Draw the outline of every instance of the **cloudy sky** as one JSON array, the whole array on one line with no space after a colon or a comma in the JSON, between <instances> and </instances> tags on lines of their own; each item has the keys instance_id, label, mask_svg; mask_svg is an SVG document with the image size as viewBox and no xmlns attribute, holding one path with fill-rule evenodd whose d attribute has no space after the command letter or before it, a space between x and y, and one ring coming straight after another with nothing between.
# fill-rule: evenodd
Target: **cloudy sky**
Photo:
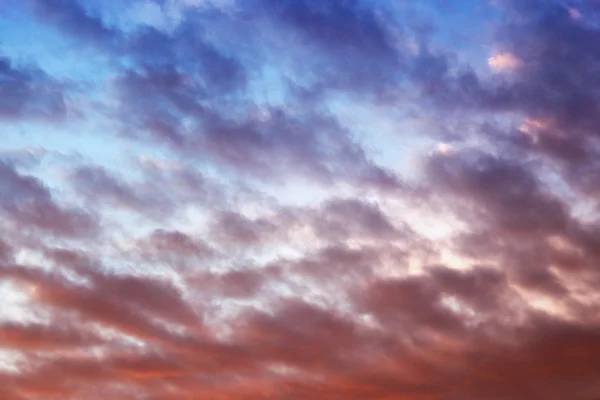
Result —
<instances>
[{"instance_id":1,"label":"cloudy sky","mask_svg":"<svg viewBox=\"0 0 600 400\"><path fill-rule=\"evenodd\" d=\"M595 0L0 0L0 398L4 400L305 400L594 400L600 398L600 4Z\"/></svg>"}]
</instances>

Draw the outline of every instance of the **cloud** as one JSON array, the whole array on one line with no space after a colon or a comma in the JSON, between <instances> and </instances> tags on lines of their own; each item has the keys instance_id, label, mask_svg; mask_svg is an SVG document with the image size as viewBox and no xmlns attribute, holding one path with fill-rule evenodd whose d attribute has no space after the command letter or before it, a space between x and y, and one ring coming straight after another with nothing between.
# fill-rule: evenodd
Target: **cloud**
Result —
<instances>
[{"instance_id":1,"label":"cloud","mask_svg":"<svg viewBox=\"0 0 600 400\"><path fill-rule=\"evenodd\" d=\"M317 5L307 1L291 1L275 2L270 0L261 2L265 12L276 22L292 29L286 33L301 46L304 44L314 49L312 53L315 57L313 61L320 69L321 79L327 77L329 87L338 87L343 90L374 91L383 90L387 83L394 83L403 68L403 57L396 46L396 39L386 24L387 21L383 13L379 13L357 1L337 2L328 1Z\"/></svg>"},{"instance_id":2,"label":"cloud","mask_svg":"<svg viewBox=\"0 0 600 400\"><path fill-rule=\"evenodd\" d=\"M97 16L92 15L76 0L28 0L36 16L41 20L58 28L67 34L88 43L103 47L112 45L116 38L113 30L109 27Z\"/></svg>"},{"instance_id":3,"label":"cloud","mask_svg":"<svg viewBox=\"0 0 600 400\"><path fill-rule=\"evenodd\" d=\"M28 325L24 324L4 323L0 328L0 336L6 348L18 349L22 351L40 351L47 350L54 351L62 349L72 349L80 347L89 346L99 342L90 332L82 332L76 329L63 327L48 326L36 324L32 324Z\"/></svg>"},{"instance_id":4,"label":"cloud","mask_svg":"<svg viewBox=\"0 0 600 400\"><path fill-rule=\"evenodd\" d=\"M326 204L316 218L314 225L317 234L326 239L331 240L349 238L369 237L384 240L402 236L403 232L399 229L393 226L391 222L377 205L360 201L357 199L335 199Z\"/></svg>"},{"instance_id":5,"label":"cloud","mask_svg":"<svg viewBox=\"0 0 600 400\"><path fill-rule=\"evenodd\" d=\"M145 2L145 14L132 21L130 6L87 0L30 0L18 9L28 36L40 36L27 53L38 67L22 66L13 45L9 58L0 59L0 122L8 133L0 169L0 396L8 400L69 399L314 399L523 400L532 398L590 400L598 398L600 343L598 187L598 28L594 22L600 9L593 1L502 0L470 10L458 2L403 2L255 0L228 3L187 1ZM105 65L73 65L39 48L53 41L75 53L99 52ZM90 102L71 105L67 89L89 90ZM484 26L458 23L462 11L473 21L485 14ZM58 83L46 71L63 69L70 82ZM89 108L84 117L73 121L67 109ZM427 235L425 218L438 230L446 226L444 235ZM349 114L365 108L371 117L346 120ZM44 125L60 116L60 127ZM456 11L442 17L440 7ZM409 172L402 163L416 160ZM12 135L17 124L24 135Z\"/></svg>"},{"instance_id":6,"label":"cloud","mask_svg":"<svg viewBox=\"0 0 600 400\"><path fill-rule=\"evenodd\" d=\"M42 182L34 177L20 174L9 164L0 162L0 174L3 182L0 186L0 208L6 219L27 229L32 228L37 229L58 235L71 236L87 236L95 234L98 229L97 221L91 213L76 208L61 206L55 202L49 189L44 186Z\"/></svg>"},{"instance_id":7,"label":"cloud","mask_svg":"<svg viewBox=\"0 0 600 400\"><path fill-rule=\"evenodd\" d=\"M203 258L213 256L214 252L209 245L182 232L178 231L168 231L159 229L152 232L150 236L142 240L140 244L142 254L148 255L152 254L161 257L167 257L171 256L185 258L187 259L196 257Z\"/></svg>"},{"instance_id":8,"label":"cloud","mask_svg":"<svg viewBox=\"0 0 600 400\"><path fill-rule=\"evenodd\" d=\"M488 64L490 67L492 69L499 72L508 71L518 68L521 64L520 60L510 53L501 53L488 58Z\"/></svg>"},{"instance_id":9,"label":"cloud","mask_svg":"<svg viewBox=\"0 0 600 400\"><path fill-rule=\"evenodd\" d=\"M488 154L476 154L449 155L445 154L432 156L428 166L432 179L438 182L441 187L459 194L461 200L469 199L474 202L475 218L483 222L487 218L493 218L492 224L496 227L506 229L514 233L525 230L560 232L567 228L568 218L564 204L549 192L545 193L527 167L513 160L496 158ZM482 205L478 211L476 206Z\"/></svg>"},{"instance_id":10,"label":"cloud","mask_svg":"<svg viewBox=\"0 0 600 400\"><path fill-rule=\"evenodd\" d=\"M63 85L54 80L40 69L33 67L16 65L15 62L5 57L0 57L0 91L2 99L0 103L0 118L14 120L33 118L38 118L54 120L62 118L66 112L66 105Z\"/></svg>"}]
</instances>

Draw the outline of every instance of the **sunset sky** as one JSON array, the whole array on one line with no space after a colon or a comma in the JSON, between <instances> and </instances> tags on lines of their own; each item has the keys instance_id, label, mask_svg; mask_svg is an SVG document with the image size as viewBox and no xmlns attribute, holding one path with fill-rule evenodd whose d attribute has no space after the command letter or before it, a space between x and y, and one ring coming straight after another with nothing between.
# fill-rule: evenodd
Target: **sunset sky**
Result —
<instances>
[{"instance_id":1,"label":"sunset sky","mask_svg":"<svg viewBox=\"0 0 600 400\"><path fill-rule=\"evenodd\" d=\"M0 400L600 400L600 0L0 0Z\"/></svg>"}]
</instances>

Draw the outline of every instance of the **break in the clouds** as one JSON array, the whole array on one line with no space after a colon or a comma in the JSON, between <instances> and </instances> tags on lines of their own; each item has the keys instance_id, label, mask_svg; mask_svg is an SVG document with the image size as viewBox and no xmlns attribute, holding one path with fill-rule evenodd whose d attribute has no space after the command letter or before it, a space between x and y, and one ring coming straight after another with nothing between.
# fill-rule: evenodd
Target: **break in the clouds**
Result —
<instances>
[{"instance_id":1,"label":"break in the clouds","mask_svg":"<svg viewBox=\"0 0 600 400\"><path fill-rule=\"evenodd\" d=\"M0 398L8 400L343 399L469 400L596 399L600 398L600 223L600 109L599 3L591 0L402 1L338 0L147 0L120 2L89 0L7 0L0 11L0 123L3 127L0 157Z\"/></svg>"}]
</instances>

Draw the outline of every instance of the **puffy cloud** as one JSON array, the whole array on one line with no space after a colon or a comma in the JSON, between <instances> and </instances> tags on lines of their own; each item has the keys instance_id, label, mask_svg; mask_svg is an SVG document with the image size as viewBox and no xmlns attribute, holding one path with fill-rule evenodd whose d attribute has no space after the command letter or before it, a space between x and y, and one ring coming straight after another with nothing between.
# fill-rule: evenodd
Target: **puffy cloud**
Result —
<instances>
[{"instance_id":1,"label":"puffy cloud","mask_svg":"<svg viewBox=\"0 0 600 400\"><path fill-rule=\"evenodd\" d=\"M488 64L493 70L501 72L505 71L509 71L519 67L521 65L521 61L514 56L510 53L501 53L488 58Z\"/></svg>"},{"instance_id":2,"label":"puffy cloud","mask_svg":"<svg viewBox=\"0 0 600 400\"><path fill-rule=\"evenodd\" d=\"M30 0L17 8L27 24L49 34L38 41L101 54L107 64L93 68L61 64L60 56L28 47L39 68L22 67L17 54L0 60L0 124L12 134L15 123L25 134L9 136L0 163L0 360L0 397L7 400L70 399L347 399L596 399L599 395L600 326L598 210L598 95L597 4L591 1L504 0L482 5L486 27L460 25L455 12L442 18L438 1L428 1L416 6L394 2L342 1L184 1L146 2L146 14L132 21L130 6L86 0ZM90 94L90 102L68 106L87 110L75 122L66 111L67 87ZM455 32L485 43L484 48L449 44ZM358 108L369 108L370 121L344 119ZM45 70L46 66L70 76L68 84L56 82ZM443 9L479 14L457 2L444 2ZM446 226L444 235L428 235L420 216L438 230ZM416 160L410 172L396 159ZM60 125L42 125L49 118L61 117Z\"/></svg>"},{"instance_id":3,"label":"puffy cloud","mask_svg":"<svg viewBox=\"0 0 600 400\"><path fill-rule=\"evenodd\" d=\"M95 234L98 228L96 220L92 214L83 210L62 206L56 203L49 189L40 181L32 176L22 175L12 165L5 163L0 163L0 174L2 181L0 188L0 208L5 217L14 224L21 225L21 229L38 229L53 234L67 236L87 236Z\"/></svg>"}]
</instances>

